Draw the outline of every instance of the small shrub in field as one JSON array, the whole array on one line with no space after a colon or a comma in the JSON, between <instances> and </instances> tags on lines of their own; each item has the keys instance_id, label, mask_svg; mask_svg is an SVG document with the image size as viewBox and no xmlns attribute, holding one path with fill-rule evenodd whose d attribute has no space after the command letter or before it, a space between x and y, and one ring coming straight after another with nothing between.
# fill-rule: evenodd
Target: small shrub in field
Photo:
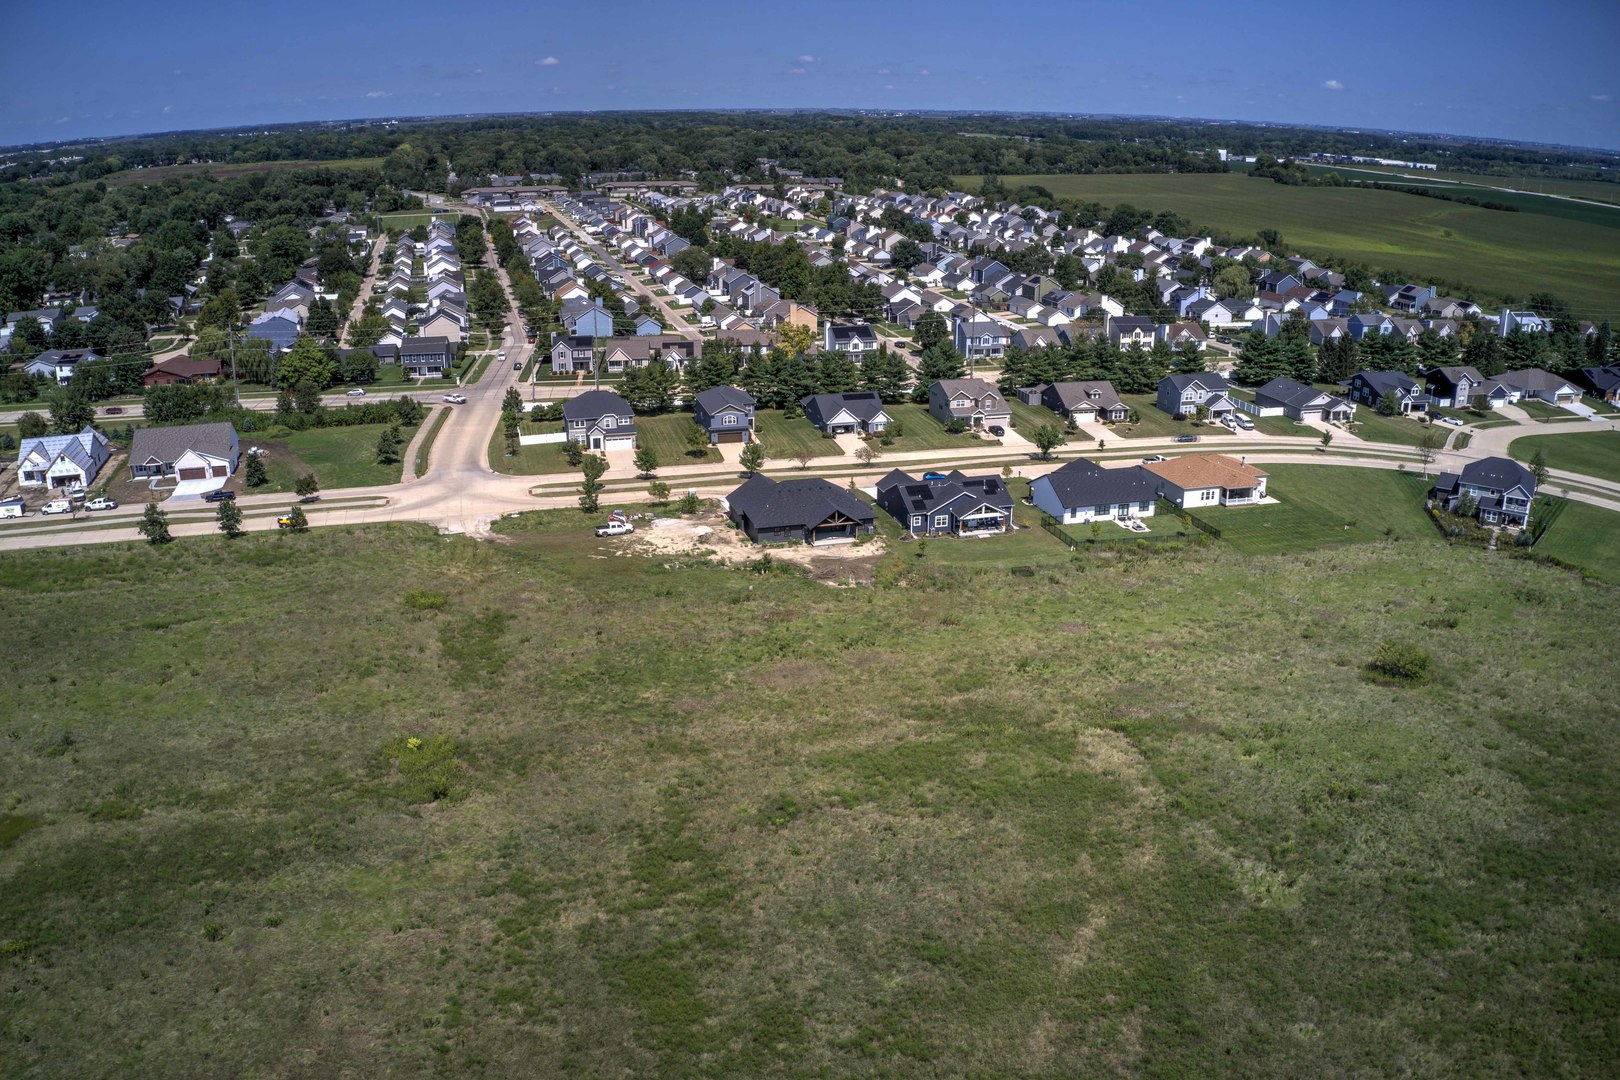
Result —
<instances>
[{"instance_id":1,"label":"small shrub in field","mask_svg":"<svg viewBox=\"0 0 1620 1080\"><path fill-rule=\"evenodd\" d=\"M457 793L455 782L460 772L460 763L455 755L453 742L446 736L440 735L426 740L413 736L403 736L386 745L385 753L395 764L402 782L397 790L400 797L410 803L428 803L450 798Z\"/></svg>"},{"instance_id":2,"label":"small shrub in field","mask_svg":"<svg viewBox=\"0 0 1620 1080\"><path fill-rule=\"evenodd\" d=\"M420 611L441 610L446 606L449 598L446 594L416 587L405 594L405 607L410 610Z\"/></svg>"},{"instance_id":3,"label":"small shrub in field","mask_svg":"<svg viewBox=\"0 0 1620 1080\"><path fill-rule=\"evenodd\" d=\"M1377 653L1369 665L1374 672L1387 677L1407 681L1417 681L1426 677L1430 662L1429 654L1418 646L1409 642L1386 640L1381 644Z\"/></svg>"}]
</instances>

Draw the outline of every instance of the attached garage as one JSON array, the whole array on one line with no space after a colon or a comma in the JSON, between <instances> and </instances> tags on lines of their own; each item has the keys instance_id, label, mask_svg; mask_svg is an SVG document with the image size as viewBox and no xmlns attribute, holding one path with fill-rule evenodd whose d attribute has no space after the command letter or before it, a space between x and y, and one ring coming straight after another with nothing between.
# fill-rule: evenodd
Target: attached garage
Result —
<instances>
[{"instance_id":1,"label":"attached garage","mask_svg":"<svg viewBox=\"0 0 1620 1080\"><path fill-rule=\"evenodd\" d=\"M180 480L197 480L206 479L209 474L209 469L200 467L190 467L177 469L177 475Z\"/></svg>"},{"instance_id":2,"label":"attached garage","mask_svg":"<svg viewBox=\"0 0 1620 1080\"><path fill-rule=\"evenodd\" d=\"M719 443L742 443L746 441L746 435L744 431L739 430L737 431L725 431L717 433L716 440Z\"/></svg>"}]
</instances>

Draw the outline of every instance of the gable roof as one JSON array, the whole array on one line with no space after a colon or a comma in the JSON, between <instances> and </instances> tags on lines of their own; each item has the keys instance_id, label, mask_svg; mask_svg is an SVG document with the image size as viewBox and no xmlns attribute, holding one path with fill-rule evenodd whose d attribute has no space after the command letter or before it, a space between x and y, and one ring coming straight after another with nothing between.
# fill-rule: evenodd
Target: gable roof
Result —
<instances>
[{"instance_id":1,"label":"gable roof","mask_svg":"<svg viewBox=\"0 0 1620 1080\"><path fill-rule=\"evenodd\" d=\"M863 423L872 420L884 411L880 397L875 392L863 391L861 392L818 394L806 396L801 403L808 413L813 410L812 421L819 419L824 423L842 410L846 410L854 417Z\"/></svg>"},{"instance_id":2,"label":"gable roof","mask_svg":"<svg viewBox=\"0 0 1620 1080\"><path fill-rule=\"evenodd\" d=\"M877 482L876 488L880 501L895 504L905 513L924 514L945 509L957 503L963 503L959 510L988 504L1011 513L1013 505L1012 498L998 475L968 476L959 471L953 471L943 480L929 481L916 479L899 469L894 469Z\"/></svg>"},{"instance_id":3,"label":"gable roof","mask_svg":"<svg viewBox=\"0 0 1620 1080\"><path fill-rule=\"evenodd\" d=\"M1255 391L1256 400L1262 397L1296 408L1306 406L1320 398L1328 398L1330 404L1343 404L1342 400L1328 393L1286 377L1280 377L1271 380Z\"/></svg>"},{"instance_id":4,"label":"gable roof","mask_svg":"<svg viewBox=\"0 0 1620 1080\"><path fill-rule=\"evenodd\" d=\"M230 458L237 443L237 434L232 424L224 422L167 427L141 428L136 430L131 445L129 460L132 465L140 465L153 460L165 463L173 463L189 449L215 458Z\"/></svg>"},{"instance_id":5,"label":"gable roof","mask_svg":"<svg viewBox=\"0 0 1620 1080\"><path fill-rule=\"evenodd\" d=\"M1063 507L1084 507L1113 503L1151 501L1157 497L1157 479L1140 465L1111 469L1105 468L1087 459L1078 458L1035 480L1035 484L1048 483Z\"/></svg>"},{"instance_id":6,"label":"gable roof","mask_svg":"<svg viewBox=\"0 0 1620 1080\"><path fill-rule=\"evenodd\" d=\"M1192 454L1146 465L1143 468L1182 489L1213 488L1249 488L1267 476L1266 472L1237 459L1223 454Z\"/></svg>"},{"instance_id":7,"label":"gable roof","mask_svg":"<svg viewBox=\"0 0 1620 1080\"><path fill-rule=\"evenodd\" d=\"M871 507L841 487L819 478L799 478L779 482L759 472L727 497L733 515L746 516L755 528L772 529L796 526L808 527L816 525L837 513L869 525L875 518Z\"/></svg>"},{"instance_id":8,"label":"gable roof","mask_svg":"<svg viewBox=\"0 0 1620 1080\"><path fill-rule=\"evenodd\" d=\"M729 406L746 410L756 404L753 396L736 387L728 385L719 385L703 391L694 396L694 403L708 413L715 413Z\"/></svg>"},{"instance_id":9,"label":"gable roof","mask_svg":"<svg viewBox=\"0 0 1620 1080\"><path fill-rule=\"evenodd\" d=\"M618 416L633 415L631 407L625 399L613 391L597 389L593 389L568 400L564 405L564 420L584 419L589 420L610 414Z\"/></svg>"},{"instance_id":10,"label":"gable roof","mask_svg":"<svg viewBox=\"0 0 1620 1080\"><path fill-rule=\"evenodd\" d=\"M1507 457L1489 457L1465 464L1460 473L1461 481L1465 484L1502 491L1508 491L1515 487L1521 487L1532 496L1536 490L1536 481L1533 473L1519 462Z\"/></svg>"}]
</instances>

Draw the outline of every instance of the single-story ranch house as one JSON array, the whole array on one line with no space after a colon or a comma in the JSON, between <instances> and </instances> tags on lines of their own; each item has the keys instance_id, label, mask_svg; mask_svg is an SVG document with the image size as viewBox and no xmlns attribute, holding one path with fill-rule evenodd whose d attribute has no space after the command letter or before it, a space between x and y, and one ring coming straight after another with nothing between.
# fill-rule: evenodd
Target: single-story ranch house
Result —
<instances>
[{"instance_id":1,"label":"single-story ranch house","mask_svg":"<svg viewBox=\"0 0 1620 1080\"><path fill-rule=\"evenodd\" d=\"M871 506L845 489L824 479L808 478L777 481L760 472L727 496L727 508L730 519L756 543L796 541L814 543L854 538L861 532L869 533L874 529L875 515Z\"/></svg>"},{"instance_id":2,"label":"single-story ranch house","mask_svg":"<svg viewBox=\"0 0 1620 1080\"><path fill-rule=\"evenodd\" d=\"M1031 488L1032 500L1037 507L1064 525L1094 521L1152 517L1160 479L1140 465L1107 469L1087 459L1078 458L1033 481Z\"/></svg>"},{"instance_id":3,"label":"single-story ranch house","mask_svg":"<svg viewBox=\"0 0 1620 1080\"><path fill-rule=\"evenodd\" d=\"M129 464L132 478L176 477L179 481L230 477L236 470L240 458L238 435L232 424L225 422L137 429L131 445Z\"/></svg>"},{"instance_id":4,"label":"single-story ranch house","mask_svg":"<svg viewBox=\"0 0 1620 1080\"><path fill-rule=\"evenodd\" d=\"M821 431L831 434L879 434L886 428L890 418L884 410L879 396L872 392L854 392L808 395L801 402L806 418Z\"/></svg>"},{"instance_id":5,"label":"single-story ranch house","mask_svg":"<svg viewBox=\"0 0 1620 1080\"><path fill-rule=\"evenodd\" d=\"M1160 480L1159 495L1183 509L1191 509L1256 504L1265 498L1267 473L1239 459L1219 454L1196 454L1183 456L1142 466Z\"/></svg>"}]
</instances>

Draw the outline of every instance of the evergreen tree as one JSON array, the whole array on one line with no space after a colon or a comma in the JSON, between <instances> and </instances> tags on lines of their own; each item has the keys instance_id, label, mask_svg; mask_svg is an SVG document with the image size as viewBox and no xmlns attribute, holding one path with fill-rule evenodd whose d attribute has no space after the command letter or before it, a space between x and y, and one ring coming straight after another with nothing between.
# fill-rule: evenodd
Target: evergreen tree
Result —
<instances>
[{"instance_id":1,"label":"evergreen tree","mask_svg":"<svg viewBox=\"0 0 1620 1080\"><path fill-rule=\"evenodd\" d=\"M940 380L962 378L965 374L965 363L961 354L949 342L941 342L923 351L920 360L914 396L919 400L926 401L928 392L933 383Z\"/></svg>"},{"instance_id":2,"label":"evergreen tree","mask_svg":"<svg viewBox=\"0 0 1620 1080\"><path fill-rule=\"evenodd\" d=\"M838 393L853 392L861 386L862 373L848 354L840 352L823 352L817 356L814 366L818 393Z\"/></svg>"},{"instance_id":3,"label":"evergreen tree","mask_svg":"<svg viewBox=\"0 0 1620 1080\"><path fill-rule=\"evenodd\" d=\"M911 372L904 359L897 353L891 352L885 344L874 354L867 355L862 362L860 374L861 388L876 393L886 404L904 401L909 390Z\"/></svg>"},{"instance_id":4,"label":"evergreen tree","mask_svg":"<svg viewBox=\"0 0 1620 1080\"><path fill-rule=\"evenodd\" d=\"M227 499L219 502L216 512L216 520L219 531L228 539L234 539L244 534L241 525L243 515L241 510L234 499Z\"/></svg>"},{"instance_id":5,"label":"evergreen tree","mask_svg":"<svg viewBox=\"0 0 1620 1080\"><path fill-rule=\"evenodd\" d=\"M1263 330L1255 327L1246 335L1233 371L1233 379L1248 385L1261 385L1271 380L1288 374L1286 361L1282 354L1280 344L1277 340L1267 338Z\"/></svg>"},{"instance_id":6,"label":"evergreen tree","mask_svg":"<svg viewBox=\"0 0 1620 1080\"><path fill-rule=\"evenodd\" d=\"M166 544L172 540L166 512L161 509L156 502L151 502L146 505L141 522L137 527L139 532L153 545Z\"/></svg>"}]
</instances>

